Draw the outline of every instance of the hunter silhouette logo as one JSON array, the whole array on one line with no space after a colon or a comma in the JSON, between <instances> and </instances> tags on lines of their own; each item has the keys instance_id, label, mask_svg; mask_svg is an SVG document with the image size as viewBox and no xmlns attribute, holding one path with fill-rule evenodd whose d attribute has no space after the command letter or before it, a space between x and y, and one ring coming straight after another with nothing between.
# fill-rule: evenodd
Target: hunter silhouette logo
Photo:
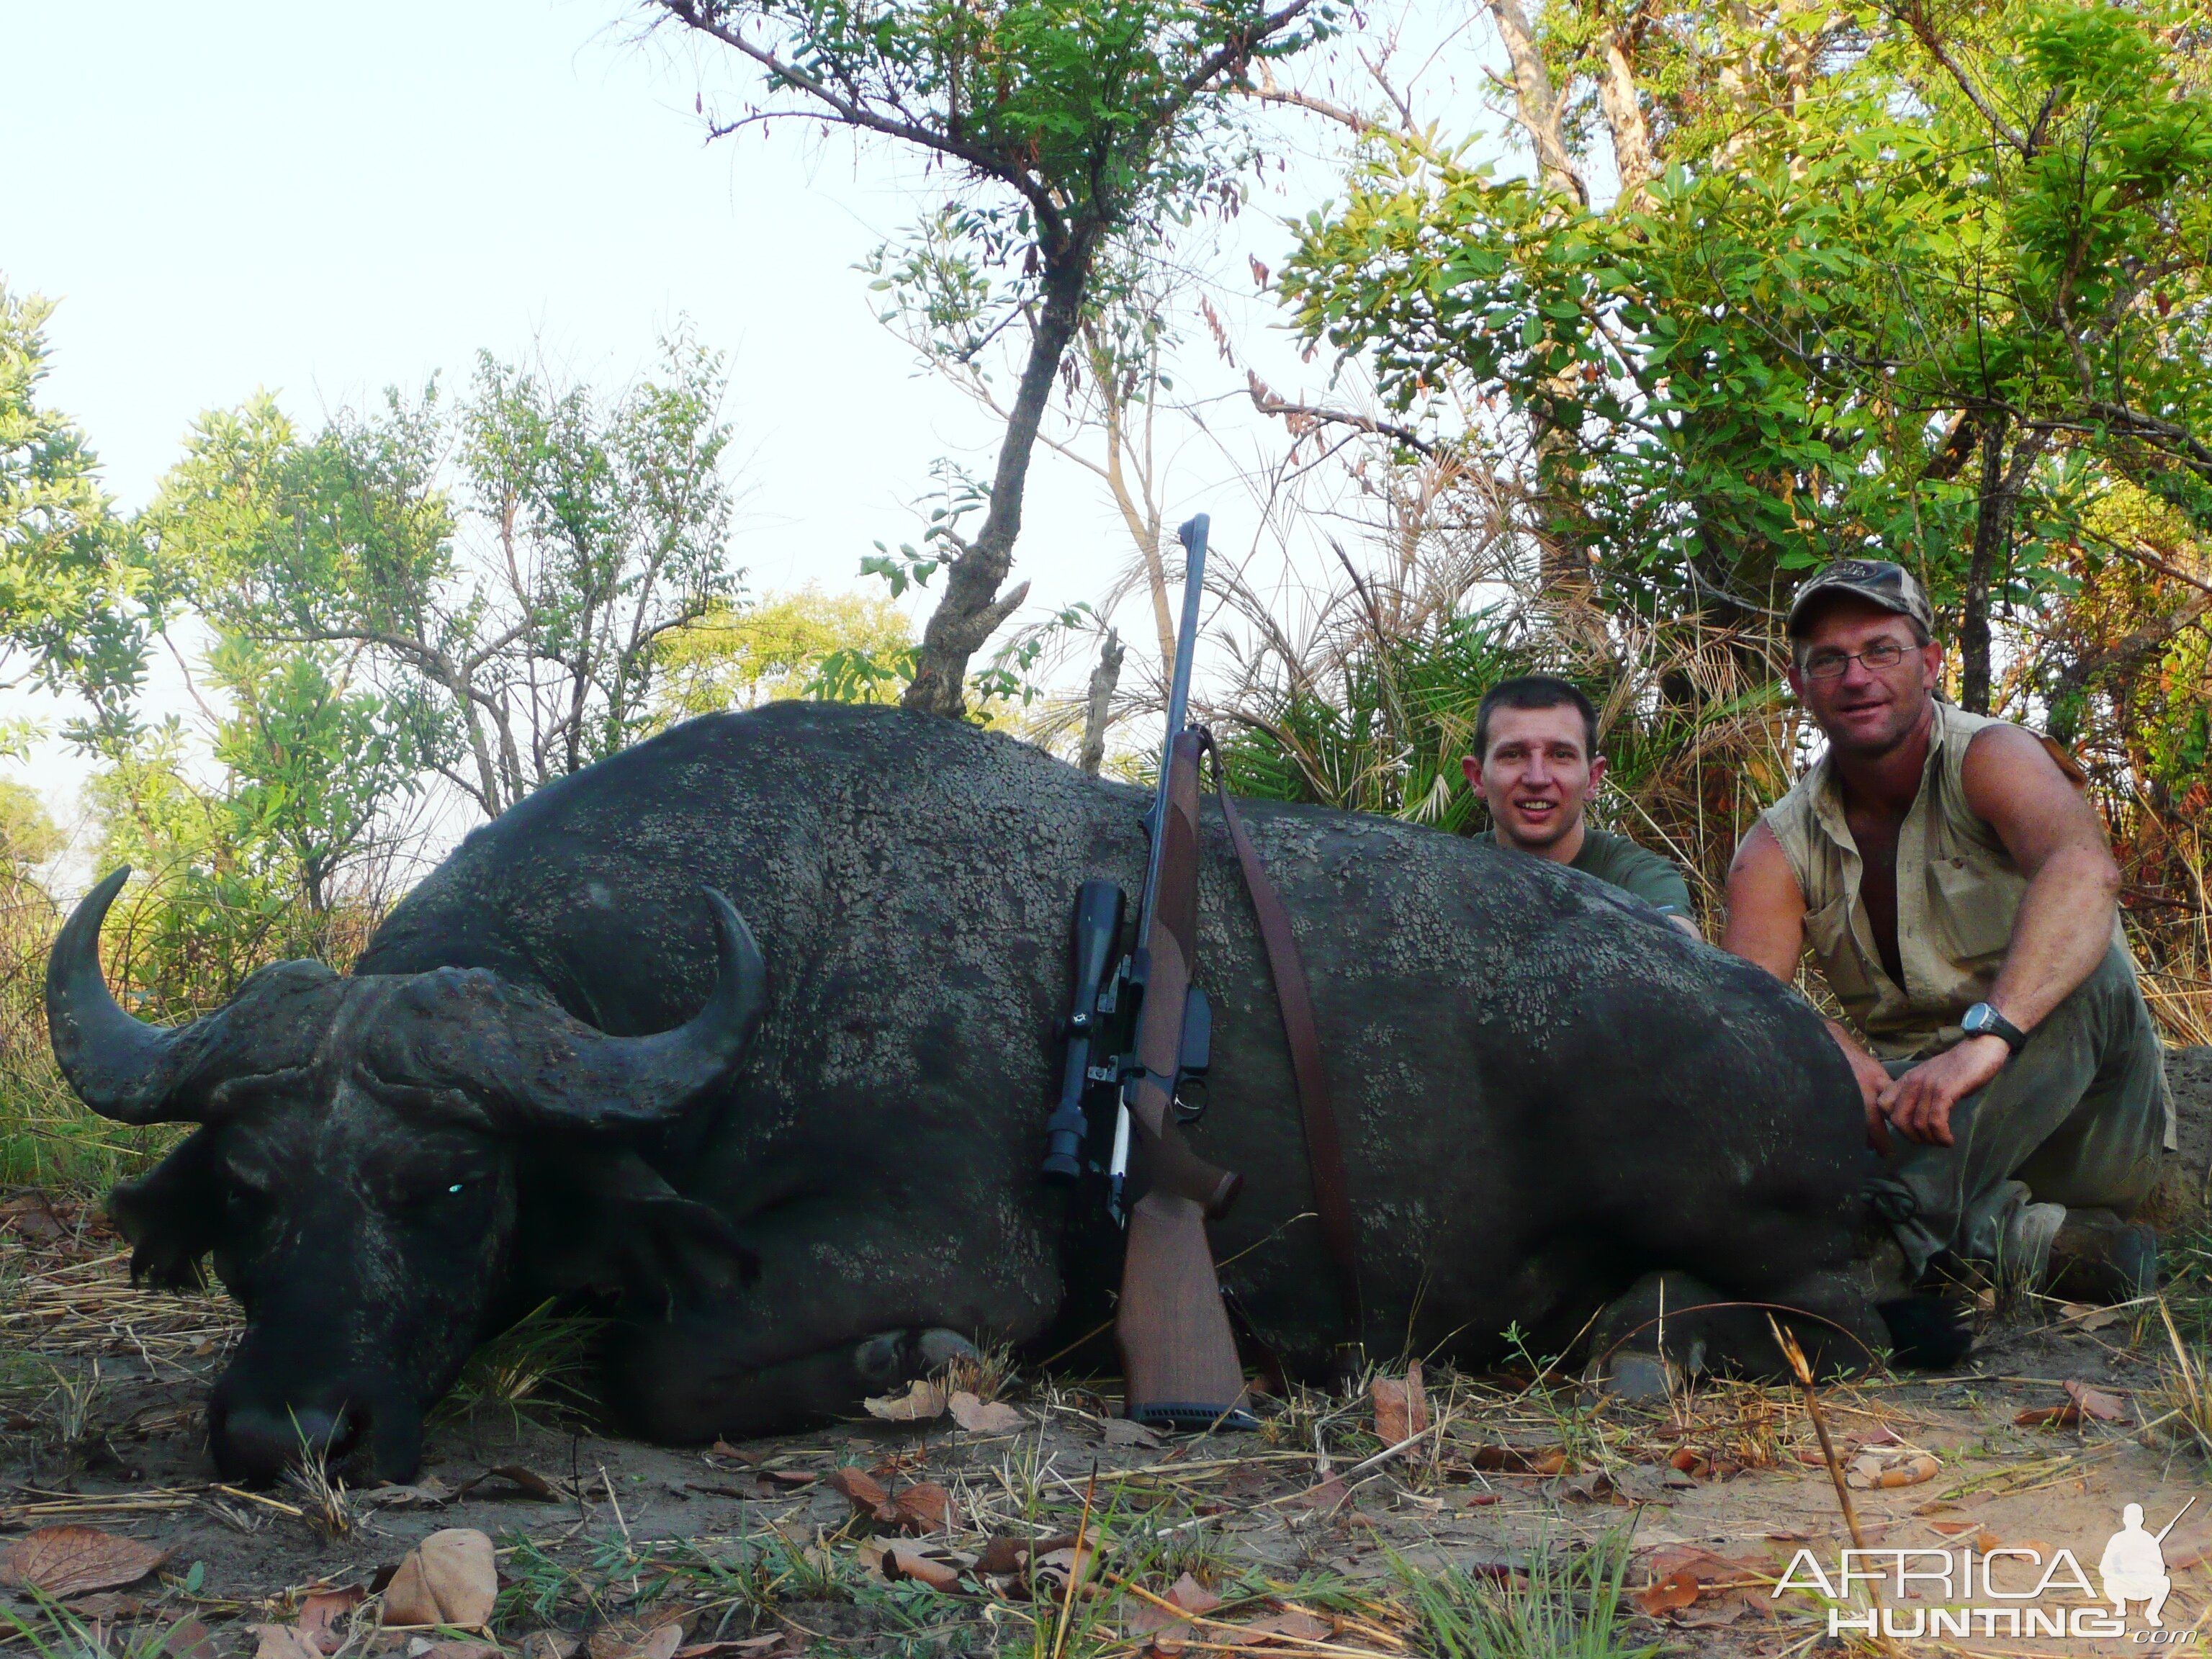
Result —
<instances>
[{"instance_id":1,"label":"hunter silhouette logo","mask_svg":"<svg viewBox=\"0 0 2212 1659\"><path fill-rule=\"evenodd\" d=\"M1890 1638L1966 1637L2110 1638L2126 1637L2130 1606L2140 1605L2143 1626L2131 1636L2136 1644L2190 1645L2198 1638L2196 1631L2166 1631L2160 1614L2172 1587L2164 1555L2164 1541L2197 1501L2192 1497L2154 1534L2146 1528L2142 1504L2127 1504L2098 1561L2101 1599L2072 1549L2022 1546L1844 1549L1832 1578L1808 1548L1798 1550L1771 1594L1811 1590L1826 1601L1828 1633Z\"/></svg>"},{"instance_id":2,"label":"hunter silhouette logo","mask_svg":"<svg viewBox=\"0 0 2212 1659\"><path fill-rule=\"evenodd\" d=\"M2154 1535L2142 1528L2142 1506L2130 1502L2123 1510L2123 1529L2111 1535L2100 1562L2100 1575L2116 1617L2125 1619L2128 1602L2145 1601L2142 1616L2151 1626L2161 1626L2160 1611L2172 1589L2163 1555L2163 1541L2197 1500L2192 1497L2165 1527Z\"/></svg>"}]
</instances>

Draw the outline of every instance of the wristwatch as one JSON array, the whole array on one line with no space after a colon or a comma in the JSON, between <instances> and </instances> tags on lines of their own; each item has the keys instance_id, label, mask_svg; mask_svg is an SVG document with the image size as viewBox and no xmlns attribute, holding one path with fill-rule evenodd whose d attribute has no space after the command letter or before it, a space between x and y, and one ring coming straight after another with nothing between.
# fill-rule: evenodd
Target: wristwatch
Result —
<instances>
[{"instance_id":1,"label":"wristwatch","mask_svg":"<svg viewBox=\"0 0 2212 1659\"><path fill-rule=\"evenodd\" d=\"M1960 1018L1961 1030L1969 1036L1994 1036L2003 1041L2014 1054L2019 1053L2027 1041L2027 1035L2007 1019L1986 1001L1973 1004Z\"/></svg>"}]
</instances>

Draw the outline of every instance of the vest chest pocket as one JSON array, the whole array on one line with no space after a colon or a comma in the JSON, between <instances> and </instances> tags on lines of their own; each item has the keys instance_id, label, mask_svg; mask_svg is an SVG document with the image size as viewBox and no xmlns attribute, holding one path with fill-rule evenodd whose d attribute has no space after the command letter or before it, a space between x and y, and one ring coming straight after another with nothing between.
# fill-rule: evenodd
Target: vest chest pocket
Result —
<instances>
[{"instance_id":1,"label":"vest chest pocket","mask_svg":"<svg viewBox=\"0 0 2212 1659\"><path fill-rule=\"evenodd\" d=\"M1819 909L1808 912L1804 921L1808 939L1834 995L1849 1008L1875 999L1875 985L1865 972L1850 926L1850 900L1843 894Z\"/></svg>"},{"instance_id":2,"label":"vest chest pocket","mask_svg":"<svg viewBox=\"0 0 2212 1659\"><path fill-rule=\"evenodd\" d=\"M2014 873L1975 866L1972 861L1957 858L1936 858L1929 863L1931 919L1942 936L1937 947L1952 946L1954 965L1963 969L2002 954L2009 945L2025 882Z\"/></svg>"}]
</instances>

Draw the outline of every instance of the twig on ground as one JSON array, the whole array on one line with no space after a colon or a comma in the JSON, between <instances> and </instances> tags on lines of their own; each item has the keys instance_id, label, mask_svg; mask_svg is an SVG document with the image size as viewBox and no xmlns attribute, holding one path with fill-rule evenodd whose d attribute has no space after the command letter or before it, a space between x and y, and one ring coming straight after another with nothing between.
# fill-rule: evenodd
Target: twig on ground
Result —
<instances>
[{"instance_id":1,"label":"twig on ground","mask_svg":"<svg viewBox=\"0 0 2212 1659\"><path fill-rule=\"evenodd\" d=\"M1814 1378L1806 1357L1793 1334L1784 1330L1771 1313L1766 1315L1771 1330L1798 1384L1855 1549L1867 1550L1864 1534L1847 1485L1846 1478L1818 1399ZM1883 1609L1879 1584L1869 1580L1868 1589L1878 1620ZM1875 1638L1880 1651L1893 1655L1897 1650L1887 1634Z\"/></svg>"},{"instance_id":2,"label":"twig on ground","mask_svg":"<svg viewBox=\"0 0 2212 1659\"><path fill-rule=\"evenodd\" d=\"M1066 1584L1056 1630L1050 1659L1060 1659L1066 1645L1072 1611L1085 1571L1085 1550L1097 1480L1097 1468L1094 1462L1085 1495L1083 1509L1079 1518Z\"/></svg>"}]
</instances>

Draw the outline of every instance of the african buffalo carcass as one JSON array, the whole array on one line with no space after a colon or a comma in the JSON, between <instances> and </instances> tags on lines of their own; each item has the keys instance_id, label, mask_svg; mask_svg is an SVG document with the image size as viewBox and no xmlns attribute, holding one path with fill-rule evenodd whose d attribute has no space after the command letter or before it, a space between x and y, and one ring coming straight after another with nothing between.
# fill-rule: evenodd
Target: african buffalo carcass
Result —
<instances>
[{"instance_id":1,"label":"african buffalo carcass","mask_svg":"<svg viewBox=\"0 0 2212 1659\"><path fill-rule=\"evenodd\" d=\"M1141 881L1146 795L968 725L885 708L788 703L695 720L542 790L469 838L392 913L347 977L307 962L263 969L222 1011L175 1030L133 1020L103 986L95 941L122 872L87 896L54 946L47 989L54 1053L83 1101L110 1118L201 1126L155 1170L112 1195L137 1273L161 1285L193 1282L206 1255L246 1310L247 1334L210 1400L210 1443L227 1476L269 1478L306 1443L368 1448L377 1475L405 1480L418 1466L422 1419L483 1336L548 1295L619 1298L605 1357L609 1397L636 1433L675 1443L765 1431L851 1410L974 1338L1036 1346L1074 1318L1094 1324L1117 1266L1097 1192L1040 1182L1073 895L1086 877ZM1759 969L1689 939L1638 902L1560 866L1419 826L1352 812L1250 802L1247 814L1305 953L1357 1209L1370 1349L1486 1361L1515 1324L1540 1352L1564 1347L1599 1308L1662 1268L1684 1276L1668 1298L1782 1303L1871 1348L1893 1340L1852 1259L1867 1154L1855 1082L1815 1016ZM1322 1367L1346 1338L1312 1194L1273 986L1217 811L1205 810L1199 974L1217 1010L1211 1102L1194 1146L1247 1182L1213 1239L1244 1316L1293 1369Z\"/></svg>"}]
</instances>

